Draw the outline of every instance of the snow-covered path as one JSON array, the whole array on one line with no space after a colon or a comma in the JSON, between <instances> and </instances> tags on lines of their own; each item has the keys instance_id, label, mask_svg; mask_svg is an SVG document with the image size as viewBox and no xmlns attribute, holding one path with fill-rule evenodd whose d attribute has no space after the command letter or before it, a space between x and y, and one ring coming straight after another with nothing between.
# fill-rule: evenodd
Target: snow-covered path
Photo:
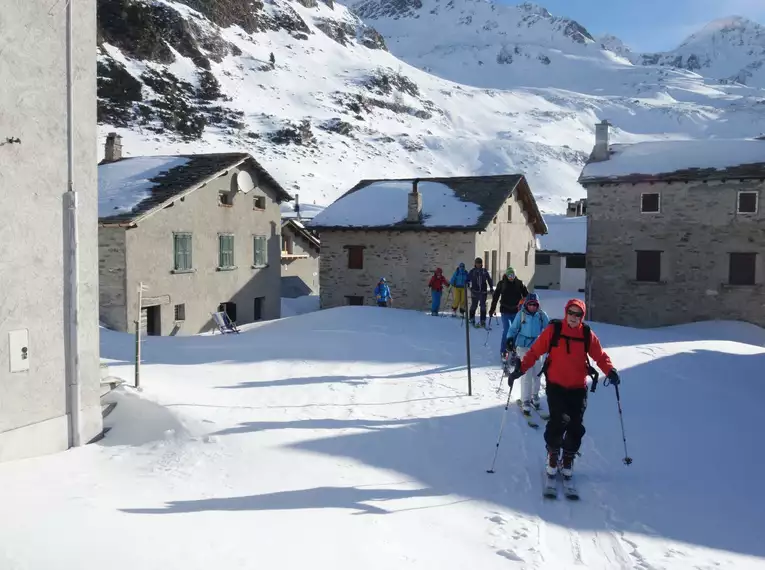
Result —
<instances>
[{"instance_id":1,"label":"snow-covered path","mask_svg":"<svg viewBox=\"0 0 765 570\"><path fill-rule=\"evenodd\" d=\"M765 566L765 527L759 495L748 496L744 485L765 463L754 442L765 393L761 372L765 363L765 334L761 329L728 323L645 331L595 324L595 328L623 374L622 398L632 467L624 467L621 435L613 390L602 385L591 397L585 422L588 430L577 467L582 501L543 501L540 492L543 434L528 427L511 407L494 475L487 474L508 392L497 393L499 373L495 365L499 333L471 330L474 396L467 397L463 330L457 320L434 318L412 312L351 306L261 324L236 337L149 338L144 348L143 393L125 390L108 422L114 428L102 442L62 454L0 465L0 568L31 570L59 568L167 569L252 568L595 568L756 568ZM131 337L102 331L103 356L114 359L113 373L130 377Z\"/></svg>"}]
</instances>

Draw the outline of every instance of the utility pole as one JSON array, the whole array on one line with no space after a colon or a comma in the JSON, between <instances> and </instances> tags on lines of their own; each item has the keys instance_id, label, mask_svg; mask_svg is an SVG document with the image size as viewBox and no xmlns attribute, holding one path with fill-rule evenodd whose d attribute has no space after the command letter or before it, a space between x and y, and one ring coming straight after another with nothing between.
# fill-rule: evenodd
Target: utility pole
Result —
<instances>
[{"instance_id":1,"label":"utility pole","mask_svg":"<svg viewBox=\"0 0 765 570\"><path fill-rule=\"evenodd\" d=\"M135 324L135 367L134 384L136 388L140 388L140 373L141 351L141 332L142 310L142 294L144 290L144 286L142 282L140 282L138 288L137 317Z\"/></svg>"}]
</instances>

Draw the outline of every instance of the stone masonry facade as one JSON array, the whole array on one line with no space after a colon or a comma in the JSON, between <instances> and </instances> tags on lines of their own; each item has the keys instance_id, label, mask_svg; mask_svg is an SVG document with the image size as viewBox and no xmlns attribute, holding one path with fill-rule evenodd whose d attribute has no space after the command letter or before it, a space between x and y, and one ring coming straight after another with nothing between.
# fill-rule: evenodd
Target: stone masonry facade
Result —
<instances>
[{"instance_id":1,"label":"stone masonry facade","mask_svg":"<svg viewBox=\"0 0 765 570\"><path fill-rule=\"evenodd\" d=\"M645 327L663 326L714 319L739 320L765 326L765 215L762 208L763 183L759 181L725 181L588 185L587 296L589 318L618 325ZM730 253L756 253L755 285L731 285L729 281ZM659 282L641 282L636 279L637 254L639 250L661 251ZM736 213L739 191L758 192L757 213ZM660 213L641 213L641 197L642 193L660 194Z\"/></svg>"}]
</instances>

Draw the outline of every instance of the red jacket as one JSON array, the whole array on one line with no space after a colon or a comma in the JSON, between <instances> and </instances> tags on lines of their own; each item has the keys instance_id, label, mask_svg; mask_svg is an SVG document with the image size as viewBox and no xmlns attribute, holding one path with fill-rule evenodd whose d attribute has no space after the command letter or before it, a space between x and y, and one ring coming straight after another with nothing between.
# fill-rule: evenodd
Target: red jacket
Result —
<instances>
[{"instance_id":1,"label":"red jacket","mask_svg":"<svg viewBox=\"0 0 765 570\"><path fill-rule=\"evenodd\" d=\"M563 318L560 338L557 346L553 347L548 357L550 362L546 372L547 381L568 388L586 388L586 381L588 372L583 341L567 341L566 337L584 339L584 333L581 324L575 328L571 328ZM521 372L525 373L541 357L549 351L555 325L548 325L533 344L522 360L521 365ZM591 335L589 355L606 376L614 367L609 357L603 350L599 340L595 333L591 329ZM566 306L566 310L571 304L585 310L584 303L578 300L571 300Z\"/></svg>"},{"instance_id":2,"label":"red jacket","mask_svg":"<svg viewBox=\"0 0 765 570\"><path fill-rule=\"evenodd\" d=\"M439 272L432 276L428 284L430 288L436 291L442 291L443 287L449 283L445 278L441 272Z\"/></svg>"}]
</instances>

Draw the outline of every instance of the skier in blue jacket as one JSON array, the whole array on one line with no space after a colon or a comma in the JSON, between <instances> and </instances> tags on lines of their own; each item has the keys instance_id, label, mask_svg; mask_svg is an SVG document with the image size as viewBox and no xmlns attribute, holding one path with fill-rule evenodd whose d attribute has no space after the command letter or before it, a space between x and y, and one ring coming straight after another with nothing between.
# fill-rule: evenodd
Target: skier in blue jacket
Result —
<instances>
[{"instance_id":1,"label":"skier in blue jacket","mask_svg":"<svg viewBox=\"0 0 765 570\"><path fill-rule=\"evenodd\" d=\"M460 315L464 317L466 302L466 288L468 277L468 273L465 267L465 264L461 262L451 278L450 283L453 288L452 316L456 318L456 313L458 306L460 311Z\"/></svg>"},{"instance_id":2,"label":"skier in blue jacket","mask_svg":"<svg viewBox=\"0 0 765 570\"><path fill-rule=\"evenodd\" d=\"M381 277L377 285L374 290L374 293L377 305L381 307L388 307L389 303L392 299L389 286L388 286L385 278Z\"/></svg>"},{"instance_id":3,"label":"skier in blue jacket","mask_svg":"<svg viewBox=\"0 0 765 570\"><path fill-rule=\"evenodd\" d=\"M534 293L528 293L522 309L516 315L508 330L506 338L507 350L516 352L518 357L522 359L539 336L549 323L549 317L540 307L538 295ZM524 415L530 415L532 405L538 410L541 406L539 395L541 381L540 374L542 363L540 358L522 377L521 392L521 403Z\"/></svg>"}]
</instances>

